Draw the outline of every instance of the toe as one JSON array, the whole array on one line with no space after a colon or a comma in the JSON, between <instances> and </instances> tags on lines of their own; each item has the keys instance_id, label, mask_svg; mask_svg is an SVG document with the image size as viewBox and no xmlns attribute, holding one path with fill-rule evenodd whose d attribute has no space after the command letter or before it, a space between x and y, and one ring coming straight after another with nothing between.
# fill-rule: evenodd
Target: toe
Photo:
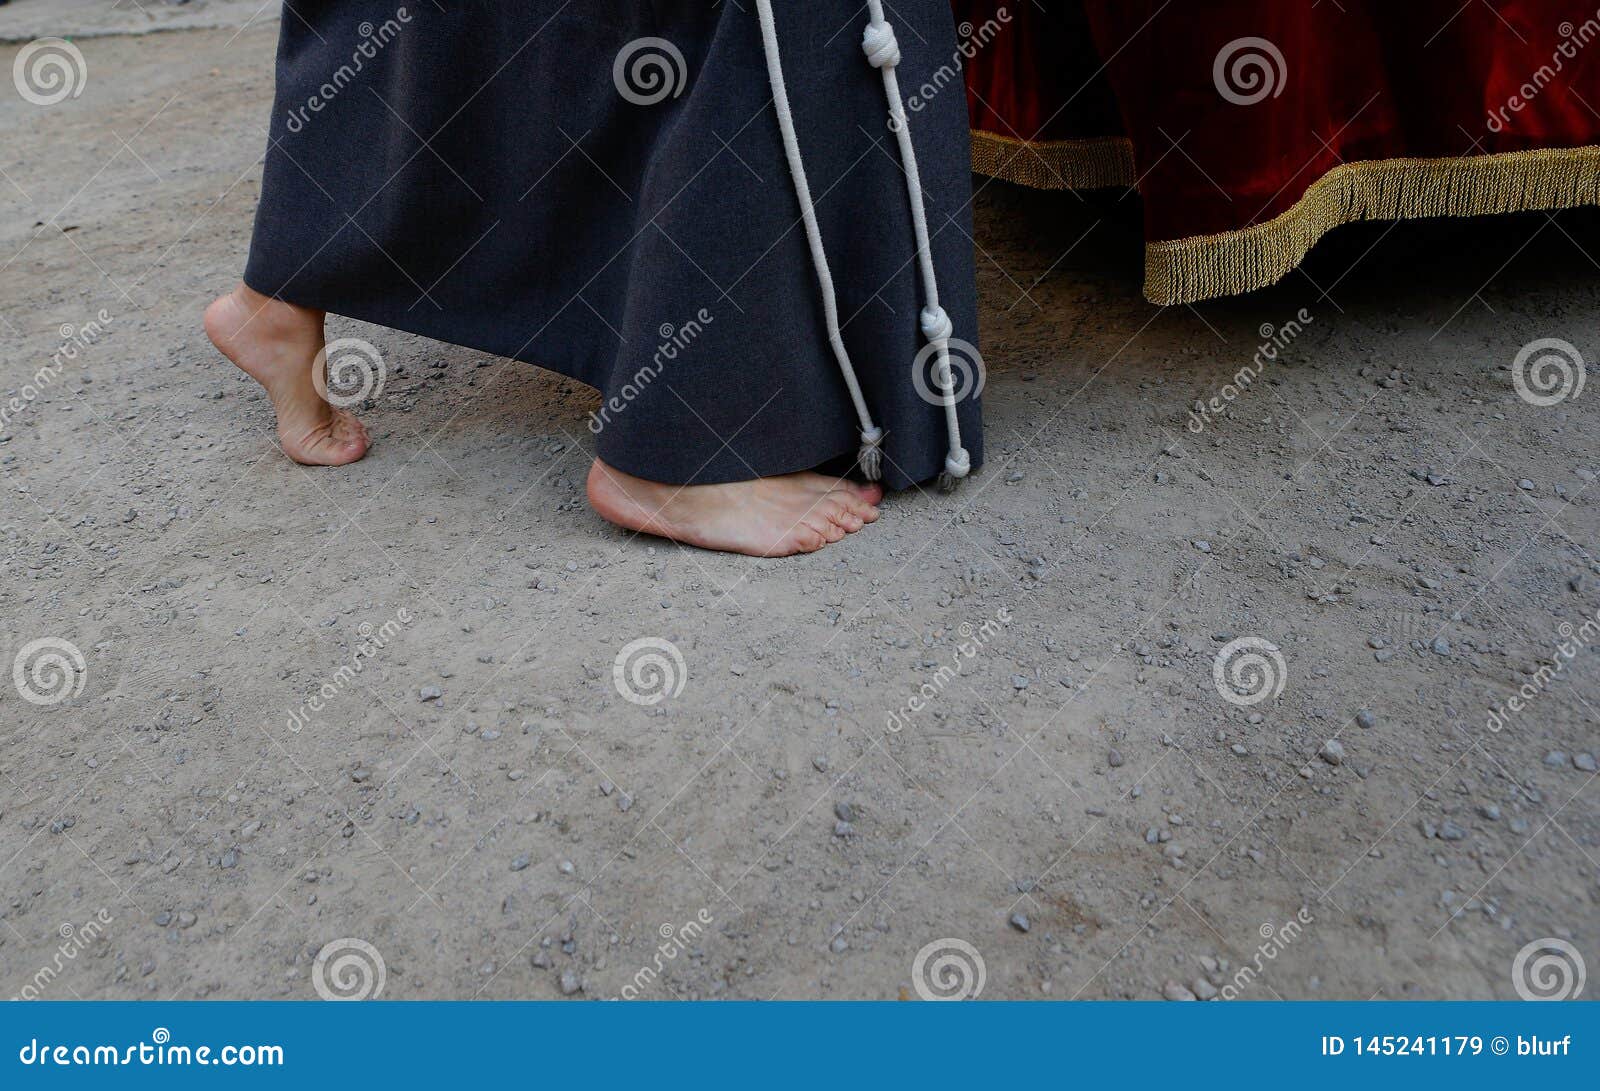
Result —
<instances>
[{"instance_id":1,"label":"toe","mask_svg":"<svg viewBox=\"0 0 1600 1091\"><path fill-rule=\"evenodd\" d=\"M852 533L860 529L864 524L862 518L851 508L843 496L826 501L818 510L827 517L831 523L847 533Z\"/></svg>"},{"instance_id":2,"label":"toe","mask_svg":"<svg viewBox=\"0 0 1600 1091\"><path fill-rule=\"evenodd\" d=\"M365 431L353 417L338 416L298 437L280 430L280 441L285 452L295 461L305 465L342 466L357 461L365 455L370 443Z\"/></svg>"},{"instance_id":3,"label":"toe","mask_svg":"<svg viewBox=\"0 0 1600 1091\"><path fill-rule=\"evenodd\" d=\"M877 483L865 483L849 481L845 484L858 497L870 505L876 505L881 502L885 494L883 487Z\"/></svg>"},{"instance_id":4,"label":"toe","mask_svg":"<svg viewBox=\"0 0 1600 1091\"><path fill-rule=\"evenodd\" d=\"M852 491L842 495L843 501L848 510L864 523L874 522L878 519L880 512L876 506L861 498L856 492Z\"/></svg>"},{"instance_id":5,"label":"toe","mask_svg":"<svg viewBox=\"0 0 1600 1091\"><path fill-rule=\"evenodd\" d=\"M829 542L821 533L805 524L800 524L788 537L788 548L780 548L773 551L771 555L780 556L795 553L810 553L821 549Z\"/></svg>"},{"instance_id":6,"label":"toe","mask_svg":"<svg viewBox=\"0 0 1600 1091\"><path fill-rule=\"evenodd\" d=\"M354 438L343 440L330 440L317 445L311 453L313 461L317 464L332 466L346 465L363 457L366 451L366 444Z\"/></svg>"},{"instance_id":7,"label":"toe","mask_svg":"<svg viewBox=\"0 0 1600 1091\"><path fill-rule=\"evenodd\" d=\"M828 543L833 543L842 540L846 533L845 529L837 524L825 513L819 510L808 514L804 520L805 525L823 536Z\"/></svg>"}]
</instances>

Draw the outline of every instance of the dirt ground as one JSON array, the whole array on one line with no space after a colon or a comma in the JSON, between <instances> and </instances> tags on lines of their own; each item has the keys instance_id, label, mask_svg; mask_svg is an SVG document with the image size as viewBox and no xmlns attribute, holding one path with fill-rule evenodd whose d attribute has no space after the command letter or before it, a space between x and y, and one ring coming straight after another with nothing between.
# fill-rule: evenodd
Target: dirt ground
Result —
<instances>
[{"instance_id":1,"label":"dirt ground","mask_svg":"<svg viewBox=\"0 0 1600 1091\"><path fill-rule=\"evenodd\" d=\"M367 460L339 472L296 468L273 447L268 403L205 342L199 312L240 273L258 192L276 27L219 5L218 28L79 38L89 77L81 96L46 108L0 93L0 392L0 525L5 576L0 697L0 994L62 998L309 998L342 986L393 998L896 998L948 985L989 998L1515 998L1518 951L1542 939L1600 959L1600 719L1599 562L1600 383L1548 406L1518 396L1513 364L1525 344L1556 337L1600 359L1600 219L1591 213L1341 229L1279 287L1224 302L1160 310L1139 296L1138 199L981 187L978 222L989 463L960 493L897 495L878 525L812 557L763 562L687 550L609 529L584 506L592 392L534 367L339 319L329 330L381 346L391 373L366 417L376 441ZM1292 342L1220 411L1190 418L1293 321ZM619 653L643 639L670 692L653 705L625 698L662 677L614 675ZM39 34L40 2L0 7L0 38ZM1254 640L1266 677L1227 684L1237 642Z\"/></svg>"}]
</instances>

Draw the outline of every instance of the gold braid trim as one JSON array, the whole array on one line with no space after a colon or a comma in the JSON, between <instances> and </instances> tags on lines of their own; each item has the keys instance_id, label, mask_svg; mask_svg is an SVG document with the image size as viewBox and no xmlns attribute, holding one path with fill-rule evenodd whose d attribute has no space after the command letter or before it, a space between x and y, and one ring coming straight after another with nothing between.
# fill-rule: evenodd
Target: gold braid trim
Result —
<instances>
[{"instance_id":1,"label":"gold braid trim","mask_svg":"<svg viewBox=\"0 0 1600 1091\"><path fill-rule=\"evenodd\" d=\"M1265 223L1219 234L1147 243L1145 297L1158 305L1175 305L1253 290L1273 283L1289 273L1323 235L1338 225L1358 221L1470 216L1600 204L1600 145L1435 159L1398 158L1341 164L1320 177L1292 207Z\"/></svg>"},{"instance_id":2,"label":"gold braid trim","mask_svg":"<svg viewBox=\"0 0 1600 1091\"><path fill-rule=\"evenodd\" d=\"M972 130L972 168L976 173L1039 189L1081 189L1133 186L1135 179L1132 143L1125 136L1056 141L1026 141L981 130Z\"/></svg>"},{"instance_id":3,"label":"gold braid trim","mask_svg":"<svg viewBox=\"0 0 1600 1091\"><path fill-rule=\"evenodd\" d=\"M1600 205L1600 145L1446 158L1401 158L1344 163L1323 174L1294 205L1269 221L1246 228L1210 235L1146 243L1145 297L1154 304L1175 305L1246 292L1275 283L1294 269L1322 236L1339 225L1358 221L1470 216ZM1046 189L1133 186L1136 178L1131 141L1121 137L1030 142L977 130L972 132L974 171L1010 182Z\"/></svg>"}]
</instances>

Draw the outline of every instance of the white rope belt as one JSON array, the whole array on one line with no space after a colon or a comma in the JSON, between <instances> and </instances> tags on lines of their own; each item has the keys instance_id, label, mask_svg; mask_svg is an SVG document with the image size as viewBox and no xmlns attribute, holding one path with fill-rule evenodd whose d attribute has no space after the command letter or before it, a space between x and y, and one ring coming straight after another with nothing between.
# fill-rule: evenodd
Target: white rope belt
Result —
<instances>
[{"instance_id":1,"label":"white rope belt","mask_svg":"<svg viewBox=\"0 0 1600 1091\"><path fill-rule=\"evenodd\" d=\"M970 456L962 445L949 357L949 342L954 329L948 315L940 306L924 200L913 142L895 71L901 57L893 27L886 21L882 0L866 0L870 19L863 36L863 50L870 64L881 71L892 129L896 133L914 228L924 301L920 317L921 332L936 352L934 375L944 407L949 448L939 484L948 490L971 472ZM755 0L772 91L785 151L822 297L827 337L859 418L861 441L858 461L865 478L881 479L883 430L874 424L839 328L837 302L832 278L798 142L784 78L771 0Z\"/></svg>"}]
</instances>

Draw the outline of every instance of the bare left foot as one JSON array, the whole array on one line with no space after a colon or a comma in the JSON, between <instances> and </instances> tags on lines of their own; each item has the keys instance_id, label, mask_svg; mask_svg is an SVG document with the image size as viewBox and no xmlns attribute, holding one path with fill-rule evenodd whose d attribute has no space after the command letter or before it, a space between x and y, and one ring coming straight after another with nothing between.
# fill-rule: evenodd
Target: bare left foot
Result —
<instances>
[{"instance_id":1,"label":"bare left foot","mask_svg":"<svg viewBox=\"0 0 1600 1091\"><path fill-rule=\"evenodd\" d=\"M883 488L807 472L726 484L687 486L668 485L635 477L595 459L588 476L587 491L592 506L602 517L620 526L704 548L761 557L777 557L819 550L877 520Z\"/></svg>"}]
</instances>

